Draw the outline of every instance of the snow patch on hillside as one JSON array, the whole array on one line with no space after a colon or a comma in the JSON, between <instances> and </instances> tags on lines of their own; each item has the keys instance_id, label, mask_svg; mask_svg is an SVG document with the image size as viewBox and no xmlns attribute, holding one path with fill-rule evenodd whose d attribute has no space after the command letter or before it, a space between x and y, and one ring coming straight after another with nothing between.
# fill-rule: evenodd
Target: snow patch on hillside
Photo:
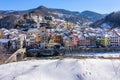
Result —
<instances>
[{"instance_id":1,"label":"snow patch on hillside","mask_svg":"<svg viewBox=\"0 0 120 80\"><path fill-rule=\"evenodd\" d=\"M111 26L109 24L105 23L104 22L101 26L101 28L111 28Z\"/></svg>"}]
</instances>

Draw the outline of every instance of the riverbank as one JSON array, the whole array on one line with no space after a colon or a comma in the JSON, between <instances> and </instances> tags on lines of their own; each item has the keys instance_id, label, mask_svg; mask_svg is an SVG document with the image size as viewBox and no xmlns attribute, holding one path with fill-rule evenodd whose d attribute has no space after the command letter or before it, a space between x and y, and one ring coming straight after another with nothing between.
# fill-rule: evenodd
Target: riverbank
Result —
<instances>
[{"instance_id":1,"label":"riverbank","mask_svg":"<svg viewBox=\"0 0 120 80\"><path fill-rule=\"evenodd\" d=\"M73 49L61 49L57 50L49 49L45 50L39 49L31 49L26 51L28 52L26 52L28 57L39 57L43 55L49 56L52 55L56 54L57 55L63 55L61 56L72 54L71 56L76 55L76 54L79 55L83 54L88 55L103 54L105 53L110 54L118 53L119 55L120 51L120 48L75 48ZM55 53L56 52L58 53Z\"/></svg>"}]
</instances>

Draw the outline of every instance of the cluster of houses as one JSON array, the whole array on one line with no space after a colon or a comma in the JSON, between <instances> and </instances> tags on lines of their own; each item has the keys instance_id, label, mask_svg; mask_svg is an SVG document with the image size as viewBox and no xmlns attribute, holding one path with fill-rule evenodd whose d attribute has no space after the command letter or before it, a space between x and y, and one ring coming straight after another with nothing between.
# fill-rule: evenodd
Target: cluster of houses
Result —
<instances>
[{"instance_id":1,"label":"cluster of houses","mask_svg":"<svg viewBox=\"0 0 120 80\"><path fill-rule=\"evenodd\" d=\"M25 36L24 33L21 32L16 29L12 29L8 30L8 29L3 28L1 29L0 30L0 50L6 50L4 49L8 50L13 51L11 50L16 50L22 47L23 43L23 42L26 38L26 34Z\"/></svg>"},{"instance_id":2,"label":"cluster of houses","mask_svg":"<svg viewBox=\"0 0 120 80\"><path fill-rule=\"evenodd\" d=\"M76 46L91 47L120 47L120 30L118 29L103 29L99 28L93 29L95 28L88 28L90 27L86 28L83 28L83 29L79 27L75 27L74 29L63 32L65 35L62 35L64 44L66 45L64 46Z\"/></svg>"},{"instance_id":3,"label":"cluster of houses","mask_svg":"<svg viewBox=\"0 0 120 80\"><path fill-rule=\"evenodd\" d=\"M90 28L88 27L83 29L79 28L76 28L72 30L72 34L70 34L69 38L66 39L70 39L71 37L71 41L69 43L73 44L75 46L79 46L77 45L81 46L94 47L120 47L120 30L118 29L106 29L108 28L104 29L98 28L94 29L96 28Z\"/></svg>"},{"instance_id":4,"label":"cluster of houses","mask_svg":"<svg viewBox=\"0 0 120 80\"><path fill-rule=\"evenodd\" d=\"M47 21L41 22L39 19L39 17L35 17L36 23L32 24L35 26L37 26L38 27L33 27L28 29L27 31L23 31L20 29L9 29L1 28L0 31L0 50L6 49L9 50L14 50L25 47L32 48L52 48L56 46L67 48L72 47L74 48L79 47L114 47L120 47L120 30L117 28L113 29L107 28L92 28L88 26L89 27L82 27L75 25L74 24L63 21L52 21ZM51 22L52 22L52 26L51 23ZM28 26L28 23L27 24Z\"/></svg>"}]
</instances>

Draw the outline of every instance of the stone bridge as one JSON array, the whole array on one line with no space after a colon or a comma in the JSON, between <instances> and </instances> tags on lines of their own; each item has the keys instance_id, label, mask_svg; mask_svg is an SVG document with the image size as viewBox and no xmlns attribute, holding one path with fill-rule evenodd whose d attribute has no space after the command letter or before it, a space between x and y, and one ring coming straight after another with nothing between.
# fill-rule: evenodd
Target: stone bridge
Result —
<instances>
[{"instance_id":1,"label":"stone bridge","mask_svg":"<svg viewBox=\"0 0 120 80\"><path fill-rule=\"evenodd\" d=\"M23 49L19 49L10 56L5 62L6 63L14 62L21 61L23 60L24 56L24 55L26 52L26 48L21 48Z\"/></svg>"}]
</instances>

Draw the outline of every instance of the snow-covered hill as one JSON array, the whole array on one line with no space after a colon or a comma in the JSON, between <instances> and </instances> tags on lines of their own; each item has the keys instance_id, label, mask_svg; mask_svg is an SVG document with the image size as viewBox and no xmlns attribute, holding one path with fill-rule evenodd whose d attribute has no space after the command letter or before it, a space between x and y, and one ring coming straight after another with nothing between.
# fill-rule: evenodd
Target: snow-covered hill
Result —
<instances>
[{"instance_id":1,"label":"snow-covered hill","mask_svg":"<svg viewBox=\"0 0 120 80\"><path fill-rule=\"evenodd\" d=\"M41 16L43 18L46 16L51 16L55 18L56 19L64 20L65 21L76 24L81 25L81 26L85 24L85 23L89 23L94 22L101 19L105 17L103 14L101 14L91 11L85 11L80 13L80 12L66 10L64 9L60 9L48 8L44 6L39 6L39 7L32 9L22 11L6 10L7 11L3 10L0 10L0 24L1 22L0 26L1 28L6 27L11 27L9 28L16 26L14 25L22 24L26 23L26 19L28 23L28 19L30 19L34 21L35 20L30 18L36 16ZM19 22L23 22L24 23L19 23ZM13 23L11 22L12 20L13 22Z\"/></svg>"},{"instance_id":2,"label":"snow-covered hill","mask_svg":"<svg viewBox=\"0 0 120 80\"><path fill-rule=\"evenodd\" d=\"M90 25L92 27L97 28L95 27L107 28L105 27L110 28L120 28L120 11L116 11L118 12L113 12L103 18L102 19L95 22ZM105 26L105 24L106 24L106 25Z\"/></svg>"},{"instance_id":3,"label":"snow-covered hill","mask_svg":"<svg viewBox=\"0 0 120 80\"><path fill-rule=\"evenodd\" d=\"M96 59L84 59L80 60L72 59L66 59L64 60L41 60L29 61L23 62L13 63L2 65L0 67L0 80L120 80L120 60L114 60Z\"/></svg>"}]
</instances>

